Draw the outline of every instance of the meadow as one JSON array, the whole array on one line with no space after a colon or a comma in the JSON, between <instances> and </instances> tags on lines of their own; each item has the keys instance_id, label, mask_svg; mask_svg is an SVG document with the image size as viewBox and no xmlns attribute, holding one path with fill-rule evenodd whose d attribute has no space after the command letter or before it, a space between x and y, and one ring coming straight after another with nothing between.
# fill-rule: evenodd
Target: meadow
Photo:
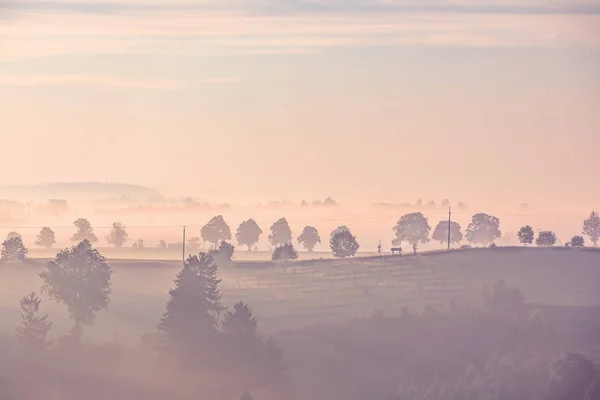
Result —
<instances>
[{"instance_id":1,"label":"meadow","mask_svg":"<svg viewBox=\"0 0 600 400\"><path fill-rule=\"evenodd\" d=\"M523 291L529 304L560 306L600 306L600 252L591 249L537 248L500 247L425 253L418 255L360 257L343 260L326 259L306 260L277 264L266 261L236 261L230 266L220 268L224 304L229 305L241 300L250 304L259 320L261 331L271 334L321 323L340 323L350 319L368 317L378 310L389 316L400 315L404 309L420 313L427 304L445 310L452 301L459 305L474 303L482 287L502 279ZM181 261L116 259L108 259L113 269L111 303L108 310L99 313L95 324L85 331L89 340L136 342L142 334L153 331L163 312L173 280L181 265ZM41 281L38 275L44 264L44 259L31 259L26 264L3 265L0 269L0 333L11 334L20 319L18 300L29 291L40 292ZM51 335L67 334L71 326L64 306L53 302L43 296L42 313L47 313L54 324Z\"/></svg>"}]
</instances>

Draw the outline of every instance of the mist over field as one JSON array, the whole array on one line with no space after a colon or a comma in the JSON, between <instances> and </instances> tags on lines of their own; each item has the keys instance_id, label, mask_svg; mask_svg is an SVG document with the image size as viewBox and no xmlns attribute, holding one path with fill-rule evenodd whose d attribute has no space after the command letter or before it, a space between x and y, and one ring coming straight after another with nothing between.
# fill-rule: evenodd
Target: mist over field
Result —
<instances>
[{"instance_id":1,"label":"mist over field","mask_svg":"<svg viewBox=\"0 0 600 400\"><path fill-rule=\"evenodd\" d=\"M205 0L0 0L0 361L0 400L600 400L600 187L597 183L600 140L600 6L596 0L313 0L309 1Z\"/></svg>"}]
</instances>

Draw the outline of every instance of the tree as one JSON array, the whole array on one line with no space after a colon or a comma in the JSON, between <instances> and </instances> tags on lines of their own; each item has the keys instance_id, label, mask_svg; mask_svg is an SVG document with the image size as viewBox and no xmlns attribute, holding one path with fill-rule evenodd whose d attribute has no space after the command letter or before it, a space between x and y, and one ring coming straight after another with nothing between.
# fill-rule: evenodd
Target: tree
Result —
<instances>
[{"instance_id":1,"label":"tree","mask_svg":"<svg viewBox=\"0 0 600 400\"><path fill-rule=\"evenodd\" d=\"M191 237L190 239L189 237L187 244L187 248L192 252L194 252L200 249L200 237Z\"/></svg>"},{"instance_id":2,"label":"tree","mask_svg":"<svg viewBox=\"0 0 600 400\"><path fill-rule=\"evenodd\" d=\"M4 241L2 244L1 260L7 262L20 262L24 260L28 252L27 248L24 245L20 236L16 237L13 237Z\"/></svg>"},{"instance_id":3,"label":"tree","mask_svg":"<svg viewBox=\"0 0 600 400\"><path fill-rule=\"evenodd\" d=\"M573 247L584 247L585 242L583 236L577 235L576 235L571 238L570 245Z\"/></svg>"},{"instance_id":4,"label":"tree","mask_svg":"<svg viewBox=\"0 0 600 400\"><path fill-rule=\"evenodd\" d=\"M225 308L220 304L221 293L218 287L221 281L218 277L218 268L210 254L202 253L188 257L174 281L175 287L169 291L169 299L164 313L158 326L161 337L162 350L167 354L172 355L181 362L197 368L199 362L207 363L207 359L219 356L214 346L218 343L218 326L217 317Z\"/></svg>"},{"instance_id":5,"label":"tree","mask_svg":"<svg viewBox=\"0 0 600 400\"><path fill-rule=\"evenodd\" d=\"M249 251L251 251L252 246L258 243L260 236L263 232L256 222L252 218L242 222L237 229L236 236L237 243L241 246L247 246Z\"/></svg>"},{"instance_id":6,"label":"tree","mask_svg":"<svg viewBox=\"0 0 600 400\"><path fill-rule=\"evenodd\" d=\"M215 249L220 241L226 241L231 239L231 232L229 227L221 214L212 218L207 224L202 227L201 232L201 236L204 241L214 244Z\"/></svg>"},{"instance_id":7,"label":"tree","mask_svg":"<svg viewBox=\"0 0 600 400\"><path fill-rule=\"evenodd\" d=\"M55 237L55 232L48 227L44 227L40 231L34 244L39 247L47 248L51 248L56 242Z\"/></svg>"},{"instance_id":8,"label":"tree","mask_svg":"<svg viewBox=\"0 0 600 400\"><path fill-rule=\"evenodd\" d=\"M600 238L600 216L596 211L592 211L588 219L584 220L583 225L583 234L589 236L592 243L593 243L596 247Z\"/></svg>"},{"instance_id":9,"label":"tree","mask_svg":"<svg viewBox=\"0 0 600 400\"><path fill-rule=\"evenodd\" d=\"M360 247L360 246L356 239L349 230L343 230L336 233L331 237L330 242L330 247L335 258L342 258L351 257L355 256Z\"/></svg>"},{"instance_id":10,"label":"tree","mask_svg":"<svg viewBox=\"0 0 600 400\"><path fill-rule=\"evenodd\" d=\"M45 270L39 274L44 282L42 289L54 300L67 306L70 316L74 323L72 334L78 338L83 326L93 324L96 312L107 308L110 302L111 279L112 271L106 260L97 250L92 248L91 243L85 240L69 249L63 250L57 254L55 259L46 263Z\"/></svg>"},{"instance_id":11,"label":"tree","mask_svg":"<svg viewBox=\"0 0 600 400\"><path fill-rule=\"evenodd\" d=\"M554 246L557 240L555 233L551 231L543 231L539 232L535 242L537 246L541 246L545 247Z\"/></svg>"},{"instance_id":12,"label":"tree","mask_svg":"<svg viewBox=\"0 0 600 400\"><path fill-rule=\"evenodd\" d=\"M167 248L167 244L165 240L163 239L162 238L159 242L159 247L165 249L163 248Z\"/></svg>"},{"instance_id":13,"label":"tree","mask_svg":"<svg viewBox=\"0 0 600 400\"><path fill-rule=\"evenodd\" d=\"M7 240L9 239L16 238L14 237L22 238L22 235L20 233L13 231L12 231L8 233L6 238Z\"/></svg>"},{"instance_id":14,"label":"tree","mask_svg":"<svg viewBox=\"0 0 600 400\"><path fill-rule=\"evenodd\" d=\"M124 225L120 222L113 222L112 227L110 234L106 236L107 243L112 245L116 248L120 248L129 240L127 231ZM138 246L139 248L139 243Z\"/></svg>"},{"instance_id":15,"label":"tree","mask_svg":"<svg viewBox=\"0 0 600 400\"><path fill-rule=\"evenodd\" d=\"M440 221L437 225L432 235L432 239L440 242L441 244L448 243L448 221ZM450 224L450 244L458 244L462 241L463 237L461 230L461 226L456 222L452 221Z\"/></svg>"},{"instance_id":16,"label":"tree","mask_svg":"<svg viewBox=\"0 0 600 400\"><path fill-rule=\"evenodd\" d=\"M208 252L213 258L217 265L228 265L231 263L235 249L234 245L224 241L222 241L217 249L213 249Z\"/></svg>"},{"instance_id":17,"label":"tree","mask_svg":"<svg viewBox=\"0 0 600 400\"><path fill-rule=\"evenodd\" d=\"M47 316L37 316L41 302L36 293L32 292L24 297L20 300L21 312L21 322L15 331L17 337L26 348L35 351L43 349L49 344L46 339L47 335L51 328L52 323L47 321Z\"/></svg>"},{"instance_id":18,"label":"tree","mask_svg":"<svg viewBox=\"0 0 600 400\"><path fill-rule=\"evenodd\" d=\"M313 250L316 245L321 243L320 237L316 228L311 226L305 226L301 235L297 239L299 244L303 244L304 248L309 252L313 252Z\"/></svg>"},{"instance_id":19,"label":"tree","mask_svg":"<svg viewBox=\"0 0 600 400\"><path fill-rule=\"evenodd\" d=\"M347 226L343 225L341 225L339 226L331 232L330 236L330 240L338 233L344 231L350 231L350 230Z\"/></svg>"},{"instance_id":20,"label":"tree","mask_svg":"<svg viewBox=\"0 0 600 400\"><path fill-rule=\"evenodd\" d=\"M403 242L407 242L414 245L419 243L427 243L429 240L429 235L431 228L426 217L420 212L416 212L403 215L397 222L393 229L395 233L396 237L393 241L393 245L399 245Z\"/></svg>"},{"instance_id":21,"label":"tree","mask_svg":"<svg viewBox=\"0 0 600 400\"><path fill-rule=\"evenodd\" d=\"M283 245L287 243L291 243L292 239L292 233L288 223L285 218L281 218L274 223L270 228L271 234L268 238L271 245L275 247Z\"/></svg>"},{"instance_id":22,"label":"tree","mask_svg":"<svg viewBox=\"0 0 600 400\"><path fill-rule=\"evenodd\" d=\"M467 241L473 244L481 244L486 246L493 242L496 239L501 237L500 224L499 219L484 213L480 213L473 215L471 223L468 226L466 232L466 237Z\"/></svg>"},{"instance_id":23,"label":"tree","mask_svg":"<svg viewBox=\"0 0 600 400\"><path fill-rule=\"evenodd\" d=\"M72 236L71 240L75 242L81 242L85 240L92 244L98 241L97 237L94 233L90 223L87 219L80 218L73 222L76 228L77 228L77 232Z\"/></svg>"},{"instance_id":24,"label":"tree","mask_svg":"<svg viewBox=\"0 0 600 400\"><path fill-rule=\"evenodd\" d=\"M525 245L530 245L533 243L534 239L534 232L531 226L528 225L526 226L521 227L517 234L518 238L520 242L521 243Z\"/></svg>"},{"instance_id":25,"label":"tree","mask_svg":"<svg viewBox=\"0 0 600 400\"><path fill-rule=\"evenodd\" d=\"M443 199L441 203L441 207L444 208L448 208L450 205L450 201L447 199Z\"/></svg>"},{"instance_id":26,"label":"tree","mask_svg":"<svg viewBox=\"0 0 600 400\"><path fill-rule=\"evenodd\" d=\"M272 261L283 261L294 260L298 258L298 254L292 244L288 242L276 247L273 252L272 257Z\"/></svg>"},{"instance_id":27,"label":"tree","mask_svg":"<svg viewBox=\"0 0 600 400\"><path fill-rule=\"evenodd\" d=\"M226 311L221 327L225 337L228 352L231 354L227 358L233 361L233 368L237 376L236 381L240 381L248 386L253 384L257 379L255 371L255 361L260 358L263 344L262 339L258 334L258 323L251 310L247 305L241 301L233 305L233 311Z\"/></svg>"}]
</instances>

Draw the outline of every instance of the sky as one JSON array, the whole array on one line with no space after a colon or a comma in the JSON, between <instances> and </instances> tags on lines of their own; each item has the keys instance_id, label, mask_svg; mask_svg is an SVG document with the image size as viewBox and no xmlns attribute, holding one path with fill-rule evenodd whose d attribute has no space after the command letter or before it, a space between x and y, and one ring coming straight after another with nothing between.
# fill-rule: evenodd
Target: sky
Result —
<instances>
[{"instance_id":1,"label":"sky","mask_svg":"<svg viewBox=\"0 0 600 400\"><path fill-rule=\"evenodd\" d=\"M0 0L0 152L1 184L29 184L59 181L111 181L142 184L173 192L238 203L264 198L299 200L332 197L339 201L392 202L450 198L468 202L592 206L599 203L600 85L600 4L594 0L242 0L109 0Z\"/></svg>"}]
</instances>

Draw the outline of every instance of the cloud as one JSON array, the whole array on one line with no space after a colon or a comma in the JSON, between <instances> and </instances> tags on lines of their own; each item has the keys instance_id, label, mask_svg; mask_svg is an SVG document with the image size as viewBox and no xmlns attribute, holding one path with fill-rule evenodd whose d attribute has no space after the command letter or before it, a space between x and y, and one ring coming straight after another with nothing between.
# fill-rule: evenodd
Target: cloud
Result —
<instances>
[{"instance_id":1,"label":"cloud","mask_svg":"<svg viewBox=\"0 0 600 400\"><path fill-rule=\"evenodd\" d=\"M0 0L1 4L20 15L9 22L0 21L0 60L9 61L53 55L107 54L120 55L280 55L317 54L336 48L415 46L535 47L600 47L600 2L584 0L485 0L481 1L469 0L248 0L206 0L167 2L153 0L105 1L56 1Z\"/></svg>"},{"instance_id":2,"label":"cloud","mask_svg":"<svg viewBox=\"0 0 600 400\"><path fill-rule=\"evenodd\" d=\"M172 11L183 12L232 11L263 15L274 15L306 13L383 13L455 13L537 15L560 14L600 14L600 4L592 0L520 0L408 0L273 0L269 1L259 0L236 0L174 1L141 1L137 0L121 1L67 0L63 1L51 0L0 0L0 9L16 11L30 11L39 12L54 11L99 14L117 14Z\"/></svg>"}]
</instances>

